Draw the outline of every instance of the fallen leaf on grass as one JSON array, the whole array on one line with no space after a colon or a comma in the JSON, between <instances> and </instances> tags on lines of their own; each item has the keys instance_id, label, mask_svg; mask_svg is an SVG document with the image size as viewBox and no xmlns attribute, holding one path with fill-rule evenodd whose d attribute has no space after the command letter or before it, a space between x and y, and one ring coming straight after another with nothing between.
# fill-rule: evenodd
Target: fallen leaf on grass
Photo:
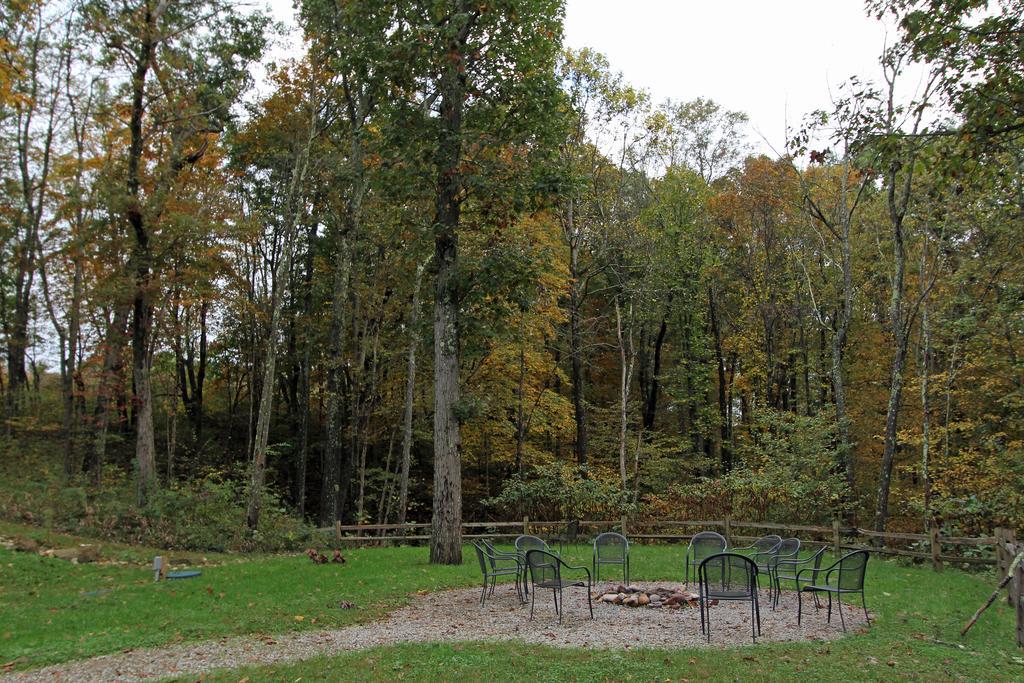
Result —
<instances>
[{"instance_id":1,"label":"fallen leaf on grass","mask_svg":"<svg viewBox=\"0 0 1024 683\"><path fill-rule=\"evenodd\" d=\"M305 617L304 615L295 615L294 619L296 622L300 622L304 621Z\"/></svg>"}]
</instances>

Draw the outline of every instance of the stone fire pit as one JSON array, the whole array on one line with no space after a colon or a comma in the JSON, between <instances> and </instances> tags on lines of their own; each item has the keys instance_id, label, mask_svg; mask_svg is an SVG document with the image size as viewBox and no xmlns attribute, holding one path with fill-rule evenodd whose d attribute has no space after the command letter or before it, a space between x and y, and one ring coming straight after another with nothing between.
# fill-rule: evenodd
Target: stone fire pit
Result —
<instances>
[{"instance_id":1,"label":"stone fire pit","mask_svg":"<svg viewBox=\"0 0 1024 683\"><path fill-rule=\"evenodd\" d=\"M660 586L651 588L635 586L626 586L619 584L598 591L592 596L596 601L629 607L668 608L697 607L699 595L681 588Z\"/></svg>"}]
</instances>

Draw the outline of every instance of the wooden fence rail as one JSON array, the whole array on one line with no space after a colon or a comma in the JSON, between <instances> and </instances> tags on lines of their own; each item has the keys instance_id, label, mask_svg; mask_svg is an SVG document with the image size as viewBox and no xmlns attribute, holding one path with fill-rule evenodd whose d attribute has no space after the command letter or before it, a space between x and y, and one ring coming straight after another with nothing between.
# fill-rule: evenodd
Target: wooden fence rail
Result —
<instances>
[{"instance_id":1,"label":"wooden fence rail","mask_svg":"<svg viewBox=\"0 0 1024 683\"><path fill-rule=\"evenodd\" d=\"M639 541L687 541L698 531L710 529L720 530L730 543L747 542L757 538L759 531L817 536L803 541L807 545L824 545L832 547L834 553L864 549L881 554L929 560L936 571L941 570L944 563L954 563L1003 566L1007 544L1004 530L997 530L996 535L988 537L943 537L935 524L925 533L885 532L841 525L837 519L830 526L772 523L727 518L722 520L579 520L580 528L589 530L628 529L628 536ZM429 523L339 525L318 530L333 534L337 541L355 544L429 540ZM563 530L568 524L567 520L536 521L525 518L520 521L476 521L462 523L463 537L469 539L486 537L509 538L525 533L543 534ZM943 546L966 547L974 549L991 548L992 553L965 555L943 554ZM914 544L917 548L907 548L907 544Z\"/></svg>"}]
</instances>

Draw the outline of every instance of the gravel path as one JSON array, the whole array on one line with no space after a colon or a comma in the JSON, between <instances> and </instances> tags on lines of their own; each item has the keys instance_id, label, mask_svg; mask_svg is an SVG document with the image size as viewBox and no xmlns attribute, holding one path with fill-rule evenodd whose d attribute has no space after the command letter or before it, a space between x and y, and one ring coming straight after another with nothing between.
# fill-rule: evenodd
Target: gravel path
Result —
<instances>
[{"instance_id":1,"label":"gravel path","mask_svg":"<svg viewBox=\"0 0 1024 683\"><path fill-rule=\"evenodd\" d=\"M271 637L238 637L107 655L2 676L1 681L135 681L206 672L215 669L284 662L403 642L442 642L516 640L553 646L611 649L709 647L701 633L698 608L631 608L604 603L594 603L594 622L588 618L585 593L577 589L567 595L564 623L559 626L549 594L538 595L534 620L529 622L529 605L520 606L512 588L503 584L482 609L478 605L479 589L462 589L415 596L410 603L381 621L334 630L301 632ZM812 599L805 599L803 625L796 626L796 594L783 593L777 612L770 609L766 593L762 592L762 635L758 642L775 642L834 639L843 636L837 613L829 626L824 610L815 610ZM750 644L750 616L748 603L723 603L711 608L712 648ZM864 626L863 611L848 606L844 611L851 632ZM679 584L643 583L640 587L675 586Z\"/></svg>"}]
</instances>

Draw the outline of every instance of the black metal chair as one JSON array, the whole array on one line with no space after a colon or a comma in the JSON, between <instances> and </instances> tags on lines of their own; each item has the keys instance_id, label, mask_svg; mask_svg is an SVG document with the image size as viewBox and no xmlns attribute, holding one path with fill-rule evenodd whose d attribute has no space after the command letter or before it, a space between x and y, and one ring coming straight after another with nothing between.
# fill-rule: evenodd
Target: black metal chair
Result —
<instances>
[{"instance_id":1,"label":"black metal chair","mask_svg":"<svg viewBox=\"0 0 1024 683\"><path fill-rule=\"evenodd\" d=\"M496 547L491 539L485 538L479 540L484 547L495 559L502 560L510 560L515 561L520 568L520 572L516 578L518 590L520 588L524 578L523 568L524 558L514 551L508 551L500 550ZM524 604L526 599L520 591L520 598Z\"/></svg>"},{"instance_id":2,"label":"black metal chair","mask_svg":"<svg viewBox=\"0 0 1024 683\"><path fill-rule=\"evenodd\" d=\"M812 555L804 559L795 558L779 558L776 564L774 580L775 584L775 595L773 608L777 606L781 589L781 580L794 582L795 590L799 591L802 583L815 584L818 580L818 575L821 570L821 562L827 548L822 546ZM811 573L808 577L798 578L799 572L803 569L810 569ZM817 594L814 595L817 601ZM812 565L807 567L804 565Z\"/></svg>"},{"instance_id":3,"label":"black metal chair","mask_svg":"<svg viewBox=\"0 0 1024 683\"><path fill-rule=\"evenodd\" d=\"M765 556L755 557L755 561L758 565L759 574L767 574L769 583L769 597L773 611L777 603L777 597L775 575L779 561L798 558L801 545L799 538L792 537L784 539L771 551L767 555L766 562L759 561Z\"/></svg>"},{"instance_id":4,"label":"black metal chair","mask_svg":"<svg viewBox=\"0 0 1024 683\"><path fill-rule=\"evenodd\" d=\"M616 532L606 532L597 536L593 542L593 557L594 581L600 581L600 565L622 565L624 573L624 584L628 586L630 566L629 561L629 542L625 536Z\"/></svg>"},{"instance_id":5,"label":"black metal chair","mask_svg":"<svg viewBox=\"0 0 1024 683\"><path fill-rule=\"evenodd\" d=\"M577 542L580 522L579 520L570 520L567 524L562 534L551 538L551 543L558 543L560 555L564 550L564 546L568 545L572 545Z\"/></svg>"},{"instance_id":6,"label":"black metal chair","mask_svg":"<svg viewBox=\"0 0 1024 683\"><path fill-rule=\"evenodd\" d=\"M699 594L699 605L701 612L701 632L706 634L709 643L711 638L710 629L710 613L711 601L750 601L751 611L752 640L756 643L756 638L761 632L757 577L757 565L749 557L731 552L712 555L701 562L698 568Z\"/></svg>"},{"instance_id":7,"label":"black metal chair","mask_svg":"<svg viewBox=\"0 0 1024 683\"><path fill-rule=\"evenodd\" d=\"M483 543L473 542L483 576L483 587L480 600L480 605L485 606L487 595L493 595L496 585L497 577L502 576L514 576L516 592L520 602L524 602L520 587L519 578L521 574L520 563L516 557L500 558L492 555ZM513 566L501 566L501 562L513 561Z\"/></svg>"},{"instance_id":8,"label":"black metal chair","mask_svg":"<svg viewBox=\"0 0 1024 683\"><path fill-rule=\"evenodd\" d=\"M515 551L520 560L521 566L521 578L523 587L525 592L529 593L527 575L526 554L529 550L534 549L542 550L550 552L551 550L545 541L538 537L524 534L517 537L514 542Z\"/></svg>"},{"instance_id":9,"label":"black metal chair","mask_svg":"<svg viewBox=\"0 0 1024 683\"><path fill-rule=\"evenodd\" d=\"M764 575L769 576L769 591L771 595L771 574L776 555L782 543L782 537L773 534L760 537L749 546L729 548L731 552L746 554L754 561L758 568L757 576Z\"/></svg>"},{"instance_id":10,"label":"black metal chair","mask_svg":"<svg viewBox=\"0 0 1024 683\"><path fill-rule=\"evenodd\" d=\"M688 545L684 559L685 569L685 583L689 586L690 568L693 567L695 579L700 564L704 559L712 555L724 552L727 548L727 541L724 536L715 532L708 531L698 533L692 537Z\"/></svg>"},{"instance_id":11,"label":"black metal chair","mask_svg":"<svg viewBox=\"0 0 1024 683\"><path fill-rule=\"evenodd\" d=\"M594 618L591 598L592 580L590 570L585 567L570 566L553 553L544 550L533 549L526 551L526 562L530 575L530 579L534 589L531 593L531 600L530 619L533 619L534 607L537 589L548 589L552 590L556 611L561 625L564 611L563 589L568 588L582 588L586 590L588 605L591 618ZM579 579L567 579L562 576L562 570L582 571L586 573L586 581Z\"/></svg>"},{"instance_id":12,"label":"black metal chair","mask_svg":"<svg viewBox=\"0 0 1024 683\"><path fill-rule=\"evenodd\" d=\"M839 605L839 610L844 633L846 630L845 619L843 615L841 595L860 593L866 620L870 625L870 618L867 610L864 589L866 566L869 556L868 551L860 550L849 553L824 570L824 581L820 583L811 583L798 590L798 626L800 622L802 613L802 602L801 597L804 592L828 594L828 613L827 620L830 624L833 597L834 594ZM810 571L818 572L823 570L814 570L804 569L797 573L797 582L801 574Z\"/></svg>"}]
</instances>

